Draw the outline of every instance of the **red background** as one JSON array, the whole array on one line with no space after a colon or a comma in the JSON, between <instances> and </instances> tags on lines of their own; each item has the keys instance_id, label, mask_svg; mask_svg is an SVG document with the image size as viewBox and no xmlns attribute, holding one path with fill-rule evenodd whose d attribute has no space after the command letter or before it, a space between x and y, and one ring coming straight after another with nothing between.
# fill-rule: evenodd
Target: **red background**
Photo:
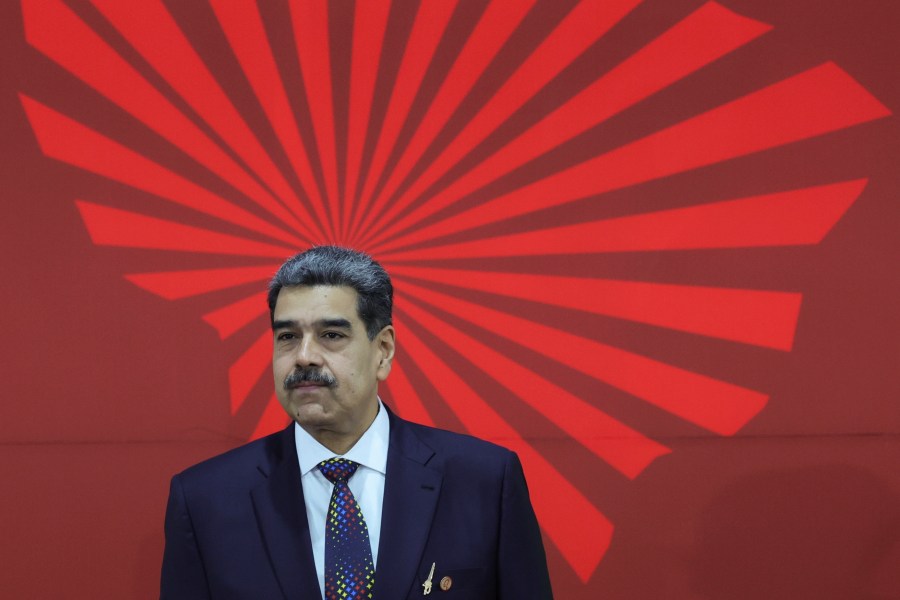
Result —
<instances>
[{"instance_id":1,"label":"red background","mask_svg":"<svg viewBox=\"0 0 900 600\"><path fill-rule=\"evenodd\" d=\"M552 396L541 409L521 410L485 364L474 364L421 324L408 326L492 405L523 438L570 480L615 527L609 549L583 582L556 544L547 543L554 586L558 598L900 598L900 444L898 222L900 215L900 135L893 115L808 140L497 223L489 236L864 178L867 187L819 244L776 247L440 260L397 260L394 264L583 278L604 278L801 293L802 305L789 352L698 336L660 327L436 285L435 289L589 339L620 347L768 394L767 406L736 434L721 436L664 415L596 381L459 320L445 320L672 449L629 481L540 417L557 409ZM0 408L0 503L3 536L0 591L9 598L142 598L155 596L162 548L162 521L169 476L188 465L237 445L252 435L272 388L267 376L253 385L244 411L230 411L229 367L261 331L247 327L224 340L200 316L255 292L254 285L168 302L127 281L123 274L268 264L276 261L95 245L74 201L78 199L204 227L210 224L173 205L151 204L148 195L44 156L18 94L24 94L217 191L226 188L26 42L20 4L5 1L2 6L3 226L4 399ZM900 6L885 1L723 0L719 5L773 29L716 65L686 78L470 199L470 206L513 190L563 166L579 162L830 60L895 115L900 108ZM704 4L694 0L646 1L562 75L469 159L473 165L591 81ZM215 58L225 43L206 4L169 3L172 14L268 149L278 144L231 57ZM437 425L466 431L466 414L434 399L426 373L401 355L400 364ZM66 3L133 65L141 59L88 2ZM502 64L455 115L460 127L502 82ZM485 4L463 2L446 35L463 39ZM452 45L439 48L421 98L433 95L452 61ZM338 38L351 20L353 3L333 3L332 37ZM393 37L385 41L384 71L396 70L402 51ZM277 1L264 10L270 32L287 7ZM346 66L336 60L334 89L347 91ZM300 132L308 148L314 148L312 125L301 120ZM385 110L385 89L376 87L373 115ZM409 110L411 128L428 106L424 99ZM271 38L274 52L293 51L292 42ZM537 4L550 19L564 3ZM598 540L575 540L590 555ZM409 3L395 18L411 18L416 5ZM335 120L346 119L346 108L335 102ZM532 476L532 494L548 494ZM514 44L534 45L525 31ZM809 110L828 99L809 96ZM275 163L286 173L291 169L282 155ZM478 239L465 232L452 241ZM347 48L332 55L350 60Z\"/></svg>"}]
</instances>

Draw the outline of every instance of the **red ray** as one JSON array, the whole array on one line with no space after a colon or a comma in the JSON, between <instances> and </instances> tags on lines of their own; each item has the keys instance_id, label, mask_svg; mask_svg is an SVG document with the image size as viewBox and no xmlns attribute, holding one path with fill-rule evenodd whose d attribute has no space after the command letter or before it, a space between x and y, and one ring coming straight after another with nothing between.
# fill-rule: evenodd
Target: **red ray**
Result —
<instances>
[{"instance_id":1,"label":"red ray","mask_svg":"<svg viewBox=\"0 0 900 600\"><path fill-rule=\"evenodd\" d=\"M311 235L303 225L226 154L207 137L92 31L85 26L67 7L57 0L23 0L23 9L27 39L34 47L148 127L271 213L306 236ZM303 220L309 220L305 213L291 205Z\"/></svg>"},{"instance_id":2,"label":"red ray","mask_svg":"<svg viewBox=\"0 0 900 600\"><path fill-rule=\"evenodd\" d=\"M355 7L353 41L351 62L346 176L344 198L344 208L341 225L341 239L345 239L349 232L363 147L369 123L370 111L388 16L391 5L389 1L375 2L356 2Z\"/></svg>"},{"instance_id":3,"label":"red ray","mask_svg":"<svg viewBox=\"0 0 900 600\"><path fill-rule=\"evenodd\" d=\"M279 198L294 207L300 206L300 202L241 116L215 80L160 0L145 0L141 2L122 2L118 0L91 0L97 8L172 87L246 163Z\"/></svg>"},{"instance_id":4,"label":"red ray","mask_svg":"<svg viewBox=\"0 0 900 600\"><path fill-rule=\"evenodd\" d=\"M398 285L398 290L459 317L522 346L606 383L694 424L721 435L733 435L760 411L768 401L766 395L572 334L541 324L425 289L402 279Z\"/></svg>"},{"instance_id":5,"label":"red ray","mask_svg":"<svg viewBox=\"0 0 900 600\"><path fill-rule=\"evenodd\" d=\"M334 132L335 128L333 111L331 69L328 30L328 8L325 0L295 0L290 3L290 9L302 76L306 90L312 124L315 134L326 190L328 209L327 219L323 223L329 227L332 241L336 231L335 223L339 218L338 213L340 204L338 196L336 156Z\"/></svg>"},{"instance_id":6,"label":"red ray","mask_svg":"<svg viewBox=\"0 0 900 600\"><path fill-rule=\"evenodd\" d=\"M373 190L379 179L423 78L451 16L457 4L457 0L443 0L439 2L421 2L396 76L394 86L375 149L367 174L358 209L350 231L355 231L358 225L358 217L366 212L372 200Z\"/></svg>"},{"instance_id":7,"label":"red ray","mask_svg":"<svg viewBox=\"0 0 900 600\"><path fill-rule=\"evenodd\" d=\"M271 50L256 3L252 0L211 0L211 5L236 56L255 93L257 98L283 147L310 201L317 218L313 220L321 237L316 238L317 242L324 242L324 232L322 228L328 221L324 205L282 81Z\"/></svg>"},{"instance_id":8,"label":"red ray","mask_svg":"<svg viewBox=\"0 0 900 600\"><path fill-rule=\"evenodd\" d=\"M203 294L249 283L270 279L278 268L277 264L261 266L207 269L126 274L125 278L141 288L168 300L174 300Z\"/></svg>"},{"instance_id":9,"label":"red ray","mask_svg":"<svg viewBox=\"0 0 900 600\"><path fill-rule=\"evenodd\" d=\"M229 367L229 381L231 414L234 415L241 407L252 389L270 366L272 353L272 334L267 330Z\"/></svg>"},{"instance_id":10,"label":"red ray","mask_svg":"<svg viewBox=\"0 0 900 600\"><path fill-rule=\"evenodd\" d=\"M640 322L682 331L787 351L791 349L802 295L795 293L666 284L660 283L474 271L398 266L391 266L393 276L406 276L558 306Z\"/></svg>"},{"instance_id":11,"label":"red ray","mask_svg":"<svg viewBox=\"0 0 900 600\"><path fill-rule=\"evenodd\" d=\"M282 258L294 252L293 248L252 241L247 239L172 222L131 212L82 201L75 200L77 206L93 243L101 245L230 255L261 256Z\"/></svg>"},{"instance_id":12,"label":"red ray","mask_svg":"<svg viewBox=\"0 0 900 600\"><path fill-rule=\"evenodd\" d=\"M283 408L278 401L277 396L273 394L266 406L266 407L249 439L251 441L279 431L283 429L287 426L289 419Z\"/></svg>"},{"instance_id":13,"label":"red ray","mask_svg":"<svg viewBox=\"0 0 900 600\"><path fill-rule=\"evenodd\" d=\"M390 376L387 381L396 411L402 418L430 426L436 425L409 381L400 363L396 359L392 365Z\"/></svg>"},{"instance_id":14,"label":"red ray","mask_svg":"<svg viewBox=\"0 0 900 600\"><path fill-rule=\"evenodd\" d=\"M843 182L703 205L598 221L412 251L378 254L385 260L423 260L441 258L567 254L751 247L818 244L861 193L868 180L860 179ZM422 233L432 236L436 229L455 230L479 215L466 213L458 218L449 219Z\"/></svg>"},{"instance_id":15,"label":"red ray","mask_svg":"<svg viewBox=\"0 0 900 600\"><path fill-rule=\"evenodd\" d=\"M534 4L534 0L523 0L513 3L507 3L494 0L488 6L453 65L387 182L363 221L361 229L366 230L374 216L378 214L428 146L434 139L499 50Z\"/></svg>"},{"instance_id":16,"label":"red ray","mask_svg":"<svg viewBox=\"0 0 900 600\"><path fill-rule=\"evenodd\" d=\"M453 219L454 231L500 220L683 172L842 129L890 114L888 110L833 63L826 63L607 153L485 203ZM416 214L409 214L386 230L387 235L409 228L417 223L429 209L427 204ZM402 240L421 239L422 231L418 230Z\"/></svg>"},{"instance_id":17,"label":"red ray","mask_svg":"<svg viewBox=\"0 0 900 600\"><path fill-rule=\"evenodd\" d=\"M641 0L588 0L577 4L572 10L469 123L410 188L379 217L370 231L377 231L416 198L521 107L542 88L637 5Z\"/></svg>"},{"instance_id":18,"label":"red ray","mask_svg":"<svg viewBox=\"0 0 900 600\"><path fill-rule=\"evenodd\" d=\"M769 30L770 26L737 15L713 2L706 4L613 69L499 151L430 199L420 215L431 214L461 199L485 185L631 106L749 42Z\"/></svg>"},{"instance_id":19,"label":"red ray","mask_svg":"<svg viewBox=\"0 0 900 600\"><path fill-rule=\"evenodd\" d=\"M268 309L265 292L254 294L248 297L205 314L202 316L203 320L213 326L218 332L220 339L225 339L256 319L261 315L267 313Z\"/></svg>"},{"instance_id":20,"label":"red ray","mask_svg":"<svg viewBox=\"0 0 900 600\"><path fill-rule=\"evenodd\" d=\"M657 458L670 452L668 448L648 438L567 391L456 329L400 297L397 301L397 307L410 316L527 404L543 413L544 417L622 474L632 480ZM547 398L553 398L553 410L547 410Z\"/></svg>"},{"instance_id":21,"label":"red ray","mask_svg":"<svg viewBox=\"0 0 900 600\"><path fill-rule=\"evenodd\" d=\"M144 157L24 95L19 96L43 153L47 156L150 193L202 213L291 244L302 245L303 241L168 170Z\"/></svg>"},{"instance_id":22,"label":"red ray","mask_svg":"<svg viewBox=\"0 0 900 600\"><path fill-rule=\"evenodd\" d=\"M539 521L550 539L554 543L582 581L587 581L607 550L612 537L613 525L587 498L480 397L451 369L407 328L399 320L397 324L398 337L409 351L408 355L429 379L469 432L478 437L496 440L519 455L533 494L532 500ZM585 545L583 539L589 539L593 543Z\"/></svg>"}]
</instances>

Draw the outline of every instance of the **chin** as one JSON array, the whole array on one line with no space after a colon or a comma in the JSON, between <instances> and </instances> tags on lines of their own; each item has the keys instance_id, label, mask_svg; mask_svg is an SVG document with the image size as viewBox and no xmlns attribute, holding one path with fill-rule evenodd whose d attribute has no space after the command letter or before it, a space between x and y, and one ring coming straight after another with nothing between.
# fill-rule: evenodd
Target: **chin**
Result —
<instances>
[{"instance_id":1,"label":"chin","mask_svg":"<svg viewBox=\"0 0 900 600\"><path fill-rule=\"evenodd\" d=\"M301 425L319 425L331 421L331 416L327 413L322 405L318 403L305 403L295 407L291 412L291 416Z\"/></svg>"}]
</instances>

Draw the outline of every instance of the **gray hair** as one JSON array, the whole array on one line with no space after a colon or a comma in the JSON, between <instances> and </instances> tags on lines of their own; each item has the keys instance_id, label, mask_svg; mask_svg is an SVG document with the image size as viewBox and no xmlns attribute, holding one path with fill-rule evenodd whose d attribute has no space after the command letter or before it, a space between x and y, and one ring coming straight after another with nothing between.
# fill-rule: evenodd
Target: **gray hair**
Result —
<instances>
[{"instance_id":1,"label":"gray hair","mask_svg":"<svg viewBox=\"0 0 900 600\"><path fill-rule=\"evenodd\" d=\"M268 288L268 301L270 320L274 325L274 311L278 296L282 288L300 286L350 286L358 293L357 311L366 328L368 339L373 339L385 327L392 323L393 287L389 276L382 266L367 254L338 246L316 246L293 256L285 261L270 282Z\"/></svg>"}]
</instances>

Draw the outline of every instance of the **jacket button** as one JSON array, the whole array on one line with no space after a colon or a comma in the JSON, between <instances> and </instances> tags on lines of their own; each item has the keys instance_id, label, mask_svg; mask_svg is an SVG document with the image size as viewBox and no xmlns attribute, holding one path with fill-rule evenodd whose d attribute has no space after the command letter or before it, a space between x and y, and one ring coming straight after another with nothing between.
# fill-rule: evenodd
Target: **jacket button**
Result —
<instances>
[{"instance_id":1,"label":"jacket button","mask_svg":"<svg viewBox=\"0 0 900 600\"><path fill-rule=\"evenodd\" d=\"M452 578L448 576L444 576L440 581L440 588L442 591L446 591L450 589L452 585Z\"/></svg>"}]
</instances>

